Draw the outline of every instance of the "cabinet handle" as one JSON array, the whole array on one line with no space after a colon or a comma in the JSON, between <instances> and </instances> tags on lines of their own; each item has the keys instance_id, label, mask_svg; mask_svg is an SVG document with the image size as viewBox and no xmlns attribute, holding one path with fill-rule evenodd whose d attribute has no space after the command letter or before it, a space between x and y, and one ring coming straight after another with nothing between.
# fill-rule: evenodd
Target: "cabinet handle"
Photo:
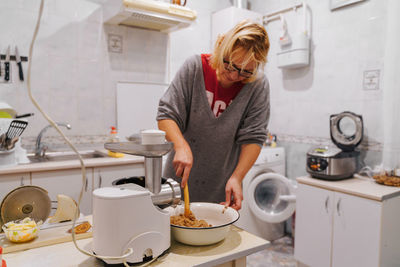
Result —
<instances>
[{"instance_id":1,"label":"cabinet handle","mask_svg":"<svg viewBox=\"0 0 400 267\"><path fill-rule=\"evenodd\" d=\"M340 197L337 203L337 212L339 216L341 216L340 207L341 199Z\"/></svg>"},{"instance_id":2,"label":"cabinet handle","mask_svg":"<svg viewBox=\"0 0 400 267\"><path fill-rule=\"evenodd\" d=\"M327 213L329 212L328 209L329 200L329 196L328 195L325 201L325 209Z\"/></svg>"},{"instance_id":3,"label":"cabinet handle","mask_svg":"<svg viewBox=\"0 0 400 267\"><path fill-rule=\"evenodd\" d=\"M88 178L86 175L85 186L85 192L87 192L88 186Z\"/></svg>"},{"instance_id":4,"label":"cabinet handle","mask_svg":"<svg viewBox=\"0 0 400 267\"><path fill-rule=\"evenodd\" d=\"M102 177L100 171L99 174L99 183L98 187L101 188L102 184Z\"/></svg>"}]
</instances>

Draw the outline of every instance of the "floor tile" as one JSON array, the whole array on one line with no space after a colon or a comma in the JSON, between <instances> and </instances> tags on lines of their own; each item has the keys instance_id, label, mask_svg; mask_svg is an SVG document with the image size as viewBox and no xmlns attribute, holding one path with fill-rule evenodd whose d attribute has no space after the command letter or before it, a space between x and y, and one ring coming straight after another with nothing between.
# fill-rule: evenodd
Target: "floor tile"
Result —
<instances>
[{"instance_id":1,"label":"floor tile","mask_svg":"<svg viewBox=\"0 0 400 267\"><path fill-rule=\"evenodd\" d=\"M288 267L296 267L296 263L293 256L294 251L293 248L293 240L290 236L286 236L282 238L274 241L270 244L268 248L262 251L252 254L247 257L247 267L279 267L283 266Z\"/></svg>"}]
</instances>

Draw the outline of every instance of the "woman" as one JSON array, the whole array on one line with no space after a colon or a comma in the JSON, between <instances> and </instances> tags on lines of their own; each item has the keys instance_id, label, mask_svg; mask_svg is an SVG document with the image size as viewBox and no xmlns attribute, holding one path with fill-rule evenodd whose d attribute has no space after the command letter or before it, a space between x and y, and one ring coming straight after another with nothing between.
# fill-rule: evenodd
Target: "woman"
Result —
<instances>
[{"instance_id":1,"label":"woman","mask_svg":"<svg viewBox=\"0 0 400 267\"><path fill-rule=\"evenodd\" d=\"M166 132L166 139L174 143L174 150L168 157L164 172L164 177L182 178L181 185L184 188L190 176L189 191L191 201L197 201L221 203L239 210L243 199L241 183L244 177L257 158L267 135L266 129L269 118L269 84L262 71L265 64L269 48L269 39L264 27L256 23L246 20L239 23L232 29L217 39L213 53L193 56L187 60L180 69L166 92L160 100L157 117L159 129Z\"/></svg>"}]
</instances>

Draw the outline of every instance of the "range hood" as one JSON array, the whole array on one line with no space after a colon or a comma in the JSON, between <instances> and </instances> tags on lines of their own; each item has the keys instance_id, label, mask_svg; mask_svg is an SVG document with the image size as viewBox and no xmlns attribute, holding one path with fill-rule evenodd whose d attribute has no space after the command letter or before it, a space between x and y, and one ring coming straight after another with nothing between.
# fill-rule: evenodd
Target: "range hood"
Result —
<instances>
[{"instance_id":1,"label":"range hood","mask_svg":"<svg viewBox=\"0 0 400 267\"><path fill-rule=\"evenodd\" d=\"M165 32L170 32L190 25L195 20L197 15L196 12L186 7L161 1L149 0L109 0L104 3L103 7L104 23L114 25L121 25L142 28L155 30Z\"/></svg>"}]
</instances>

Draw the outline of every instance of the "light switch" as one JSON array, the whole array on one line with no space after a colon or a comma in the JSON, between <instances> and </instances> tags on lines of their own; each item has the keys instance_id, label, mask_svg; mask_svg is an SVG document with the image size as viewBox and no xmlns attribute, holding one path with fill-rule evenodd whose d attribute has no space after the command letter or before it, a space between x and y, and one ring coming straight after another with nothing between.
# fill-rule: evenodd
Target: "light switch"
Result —
<instances>
[{"instance_id":1,"label":"light switch","mask_svg":"<svg viewBox=\"0 0 400 267\"><path fill-rule=\"evenodd\" d=\"M365 72L364 70L363 81L363 89L366 90L379 90L380 71L381 70L366 70Z\"/></svg>"},{"instance_id":2,"label":"light switch","mask_svg":"<svg viewBox=\"0 0 400 267\"><path fill-rule=\"evenodd\" d=\"M108 51L111 52L118 53L122 53L123 49L123 39L121 35L112 34L108 34Z\"/></svg>"}]
</instances>

